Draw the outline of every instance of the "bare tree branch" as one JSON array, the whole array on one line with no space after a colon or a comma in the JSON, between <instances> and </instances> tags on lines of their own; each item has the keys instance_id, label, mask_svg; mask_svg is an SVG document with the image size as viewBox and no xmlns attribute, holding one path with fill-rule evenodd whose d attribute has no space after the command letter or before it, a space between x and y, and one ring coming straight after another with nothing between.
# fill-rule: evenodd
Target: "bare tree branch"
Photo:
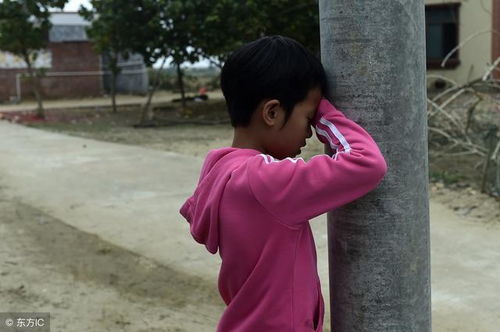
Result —
<instances>
[{"instance_id":1,"label":"bare tree branch","mask_svg":"<svg viewBox=\"0 0 500 332\"><path fill-rule=\"evenodd\" d=\"M449 58L459 49L464 46L468 42L476 37L485 33L492 33L498 35L496 36L500 36L500 33L495 30L489 29L481 31L477 32L476 32L469 36L460 43L455 47L446 55L441 64L441 67L444 67Z\"/></svg>"}]
</instances>

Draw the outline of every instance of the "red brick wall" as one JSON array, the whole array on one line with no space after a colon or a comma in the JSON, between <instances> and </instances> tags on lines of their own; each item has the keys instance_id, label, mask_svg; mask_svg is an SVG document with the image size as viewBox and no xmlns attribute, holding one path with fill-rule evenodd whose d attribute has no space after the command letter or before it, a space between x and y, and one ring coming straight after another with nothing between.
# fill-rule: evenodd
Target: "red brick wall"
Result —
<instances>
[{"instance_id":1,"label":"red brick wall","mask_svg":"<svg viewBox=\"0 0 500 332\"><path fill-rule=\"evenodd\" d=\"M492 0L493 24L492 28L494 32L492 34L492 62L496 60L500 55L500 0ZM494 78L500 79L500 71L494 71Z\"/></svg>"},{"instance_id":2,"label":"red brick wall","mask_svg":"<svg viewBox=\"0 0 500 332\"><path fill-rule=\"evenodd\" d=\"M11 96L14 97L16 96L16 83L15 79L16 73L25 71L22 69L0 69L0 102L4 101L8 101Z\"/></svg>"},{"instance_id":3,"label":"red brick wall","mask_svg":"<svg viewBox=\"0 0 500 332\"><path fill-rule=\"evenodd\" d=\"M71 72L77 72L100 71L100 57L93 51L91 43L87 42L64 42L62 43L49 43L48 48L52 54L52 67L46 73ZM62 98L96 96L101 95L103 91L102 86L102 80L100 75L84 76L78 76L47 76L41 79L42 93L45 98ZM26 69L0 69L0 100L4 101L16 95L16 88L15 75L19 72L26 72ZM21 83L22 98L33 98L33 94L31 85L25 78Z\"/></svg>"},{"instance_id":4,"label":"red brick wall","mask_svg":"<svg viewBox=\"0 0 500 332\"><path fill-rule=\"evenodd\" d=\"M52 51L52 71L98 71L100 68L99 57L92 48L92 44L89 42L65 42L61 43L50 43L48 48Z\"/></svg>"}]
</instances>

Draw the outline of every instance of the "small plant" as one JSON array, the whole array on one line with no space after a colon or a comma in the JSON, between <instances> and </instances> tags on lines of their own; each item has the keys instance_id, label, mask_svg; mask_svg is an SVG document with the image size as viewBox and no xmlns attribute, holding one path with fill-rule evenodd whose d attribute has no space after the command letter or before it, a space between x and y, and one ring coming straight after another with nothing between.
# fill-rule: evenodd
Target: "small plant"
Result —
<instances>
[{"instance_id":1,"label":"small plant","mask_svg":"<svg viewBox=\"0 0 500 332\"><path fill-rule=\"evenodd\" d=\"M430 171L429 173L429 177L432 183L433 182L441 182L445 184L446 185L454 184L460 182L460 181L465 179L466 178L459 174L454 172L450 172L446 170L442 170L438 171Z\"/></svg>"}]
</instances>

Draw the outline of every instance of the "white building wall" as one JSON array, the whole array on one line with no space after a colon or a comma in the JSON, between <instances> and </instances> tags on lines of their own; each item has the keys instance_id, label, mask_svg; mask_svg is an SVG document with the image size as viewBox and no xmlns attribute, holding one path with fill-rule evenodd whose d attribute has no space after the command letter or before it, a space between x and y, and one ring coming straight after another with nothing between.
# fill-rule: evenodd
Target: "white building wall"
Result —
<instances>
[{"instance_id":1,"label":"white building wall","mask_svg":"<svg viewBox=\"0 0 500 332\"><path fill-rule=\"evenodd\" d=\"M438 0L426 0L424 4L461 3L459 10L459 42L462 43L473 35L477 35L468 41L459 51L459 55L460 65L452 69L431 69L426 72L429 74L438 74L454 80L461 85L471 80L482 76L488 66L491 65L492 39L492 0L464 0L460 1Z\"/></svg>"}]
</instances>

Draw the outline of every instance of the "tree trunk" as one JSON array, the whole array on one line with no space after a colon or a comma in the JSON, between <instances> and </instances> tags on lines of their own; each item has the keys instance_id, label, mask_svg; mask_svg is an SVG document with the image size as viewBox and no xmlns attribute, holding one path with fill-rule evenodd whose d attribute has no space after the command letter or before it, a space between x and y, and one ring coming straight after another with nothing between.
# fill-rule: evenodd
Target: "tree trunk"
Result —
<instances>
[{"instance_id":1,"label":"tree trunk","mask_svg":"<svg viewBox=\"0 0 500 332\"><path fill-rule=\"evenodd\" d=\"M112 105L112 113L117 113L116 98L116 82L119 71L118 62L118 56L115 52L111 52L110 55L110 61L109 68L111 72L110 93L111 93Z\"/></svg>"},{"instance_id":2,"label":"tree trunk","mask_svg":"<svg viewBox=\"0 0 500 332\"><path fill-rule=\"evenodd\" d=\"M116 71L113 70L111 74L111 89L112 107L112 112L115 113L117 112L116 101L116 79L117 75Z\"/></svg>"},{"instance_id":3,"label":"tree trunk","mask_svg":"<svg viewBox=\"0 0 500 332\"><path fill-rule=\"evenodd\" d=\"M388 172L377 188L368 194L327 214L330 280L331 332L384 331L431 331L430 262L426 92L426 76L424 2L420 0L388 1L319 0L321 47L321 58L328 75L334 105L365 128L379 145L388 165Z\"/></svg>"},{"instance_id":4,"label":"tree trunk","mask_svg":"<svg viewBox=\"0 0 500 332\"><path fill-rule=\"evenodd\" d=\"M183 78L183 73L179 63L176 64L177 69L177 73L179 86L181 93L182 109L185 110L186 108L186 104L184 87Z\"/></svg>"},{"instance_id":5,"label":"tree trunk","mask_svg":"<svg viewBox=\"0 0 500 332\"><path fill-rule=\"evenodd\" d=\"M152 121L154 115L151 106L150 108L152 98L154 93L157 89L158 88L162 70L166 61L167 57L165 57L162 61L161 65L158 69L157 75L156 76L155 81L151 89L149 90L147 99L146 103L143 108L141 118L140 124L145 124Z\"/></svg>"},{"instance_id":6,"label":"tree trunk","mask_svg":"<svg viewBox=\"0 0 500 332\"><path fill-rule=\"evenodd\" d=\"M37 75L36 74L34 69L33 69L31 61L28 54L27 51L24 55L24 59L27 65L28 71L32 85L36 100L38 105L37 110L37 116L41 118L45 118L45 116L42 99L40 90L40 83Z\"/></svg>"}]
</instances>

